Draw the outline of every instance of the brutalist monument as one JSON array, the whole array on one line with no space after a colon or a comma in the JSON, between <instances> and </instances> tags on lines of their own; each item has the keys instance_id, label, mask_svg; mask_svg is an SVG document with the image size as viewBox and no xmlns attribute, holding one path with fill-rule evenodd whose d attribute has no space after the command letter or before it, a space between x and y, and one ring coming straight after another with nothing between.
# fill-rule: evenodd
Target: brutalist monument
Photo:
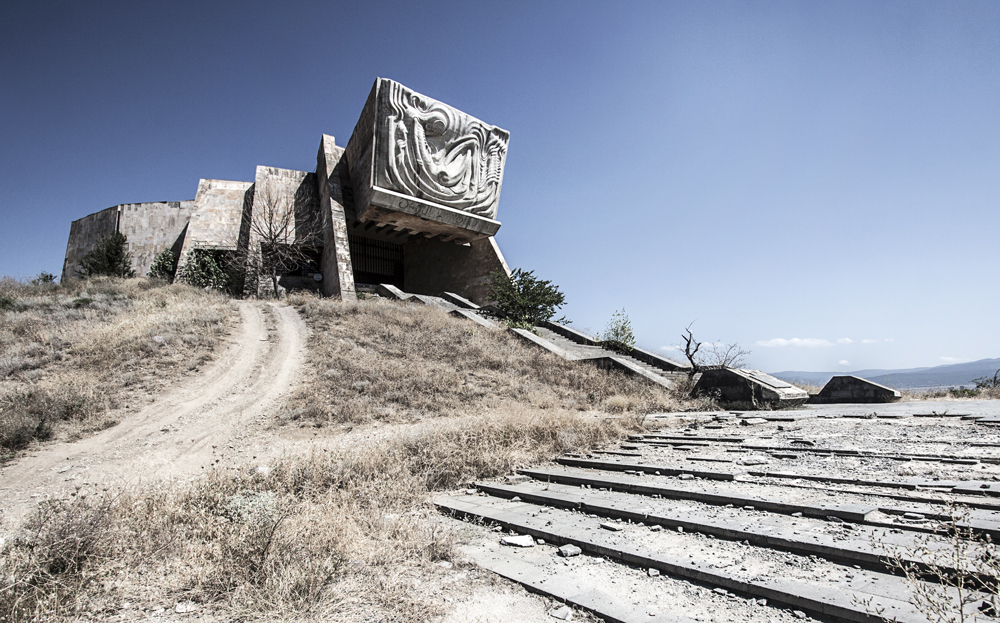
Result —
<instances>
[{"instance_id":1,"label":"brutalist monument","mask_svg":"<svg viewBox=\"0 0 1000 623\"><path fill-rule=\"evenodd\" d=\"M353 300L357 290L385 283L415 294L456 293L482 305L488 293L488 275L498 269L510 272L493 237L500 227L497 214L509 133L388 79L378 78L374 84L346 148L337 146L333 136L322 135L315 173L258 166L253 181L200 180L194 201L121 204L72 222L62 276L63 280L74 278L83 256L102 238L116 231L126 234L136 273L145 276L155 256L165 249L173 249L181 269L194 248L243 253L252 259L258 241L252 222L284 205L291 221L289 243L305 247L297 266L284 270L279 281L284 288L316 289L327 295ZM317 233L305 235L306 223L316 223Z\"/></svg>"}]
</instances>

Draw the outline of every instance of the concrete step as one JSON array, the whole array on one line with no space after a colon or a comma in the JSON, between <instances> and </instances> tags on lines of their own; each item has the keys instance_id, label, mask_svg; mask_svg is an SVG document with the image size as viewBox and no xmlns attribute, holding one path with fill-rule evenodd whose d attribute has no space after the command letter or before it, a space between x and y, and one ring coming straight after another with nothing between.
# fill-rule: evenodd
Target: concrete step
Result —
<instances>
[{"instance_id":1,"label":"concrete step","mask_svg":"<svg viewBox=\"0 0 1000 623\"><path fill-rule=\"evenodd\" d=\"M761 556L752 545L730 544L731 548L744 552L733 557L707 549L697 535L661 532L653 535L648 528L626 523L610 524L582 513L556 509L546 509L524 502L472 495L440 498L434 501L440 510L462 517L499 524L502 528L560 545L572 544L591 554L606 557L642 568L652 568L673 576L801 609L832 620L871 623L887 619L903 623L926 623L927 619L909 603L914 591L904 578L862 569L844 568L829 562L808 559L796 564L794 554ZM784 564L809 569L806 579L798 579L783 571ZM978 601L969 605L971 614ZM694 557L693 551L700 551L698 558Z\"/></svg>"},{"instance_id":2,"label":"concrete step","mask_svg":"<svg viewBox=\"0 0 1000 623\"><path fill-rule=\"evenodd\" d=\"M694 623L693 619L670 612L677 609L673 603L668 607L656 598L656 587L652 578L640 578L632 584L645 584L643 594L649 596L636 603L637 599L634 594L626 597L609 589L606 579L589 567L603 568L608 565L577 564L572 565L565 559L559 558L549 553L534 552L542 548L516 549L501 546L489 549L471 548L463 552L481 567L524 586L531 591L549 595L560 601L594 613L604 620L614 623Z\"/></svg>"},{"instance_id":3,"label":"concrete step","mask_svg":"<svg viewBox=\"0 0 1000 623\"><path fill-rule=\"evenodd\" d=\"M755 546L821 557L838 562L861 565L890 572L893 567L884 561L894 556L905 563L929 570L928 563L950 572L956 571L950 559L954 552L949 539L908 533L895 529L845 523L838 517L836 523L815 517L794 517L784 514L773 514L757 506L723 508L695 503L680 505L673 501L644 498L631 493L595 490L548 482L533 482L511 485L485 482L476 484L477 488L493 496L510 499L516 497L535 504L576 510L605 517L702 533L725 539L745 541ZM864 509L852 509L853 514L865 517ZM911 557L907 552L921 551L920 557ZM963 566L970 569L973 561L967 560Z\"/></svg>"}]
</instances>

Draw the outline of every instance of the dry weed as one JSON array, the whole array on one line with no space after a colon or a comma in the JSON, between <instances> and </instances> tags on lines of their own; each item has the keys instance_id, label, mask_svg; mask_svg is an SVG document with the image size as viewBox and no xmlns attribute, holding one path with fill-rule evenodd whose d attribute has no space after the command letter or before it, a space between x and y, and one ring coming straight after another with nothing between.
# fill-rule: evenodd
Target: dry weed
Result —
<instances>
[{"instance_id":1,"label":"dry weed","mask_svg":"<svg viewBox=\"0 0 1000 623\"><path fill-rule=\"evenodd\" d=\"M0 281L0 292L12 303L0 312L0 461L36 440L44 440L60 433L74 437L115 424L109 412L118 407L139 402L176 376L200 365L227 330L233 307L226 298L182 285L169 285L144 279L121 280L105 278L73 282L65 287L56 284L28 285L7 278Z\"/></svg>"},{"instance_id":2,"label":"dry weed","mask_svg":"<svg viewBox=\"0 0 1000 623\"><path fill-rule=\"evenodd\" d=\"M313 424L409 421L429 416L474 414L526 404L542 409L603 409L615 413L645 413L679 409L678 395L644 381L582 363L569 362L521 341L509 331L487 329L448 315L440 309L377 299L343 303L301 295L290 297L313 331L309 353L312 374L289 404L283 419Z\"/></svg>"},{"instance_id":3,"label":"dry weed","mask_svg":"<svg viewBox=\"0 0 1000 623\"><path fill-rule=\"evenodd\" d=\"M122 614L124 601L149 609L191 600L202 610L221 609L241 618L299 618L305 615L340 620L421 621L441 612L441 604L413 592L413 580L427 577L431 563L453 557L454 535L443 528L429 502L431 493L540 462L565 451L584 451L642 429L641 418L603 418L568 410L526 410L519 412L430 420L347 450L316 450L310 456L286 459L271 467L212 473L194 483L155 486L116 494L82 489L72 499L43 505L21 535L0 552L0 610L9 622Z\"/></svg>"}]
</instances>

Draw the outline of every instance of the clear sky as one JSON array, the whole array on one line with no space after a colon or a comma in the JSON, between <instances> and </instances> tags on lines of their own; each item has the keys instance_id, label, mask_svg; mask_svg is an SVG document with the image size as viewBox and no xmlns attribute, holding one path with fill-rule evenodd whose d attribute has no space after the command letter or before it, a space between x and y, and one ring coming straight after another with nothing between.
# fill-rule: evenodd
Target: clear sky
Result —
<instances>
[{"instance_id":1,"label":"clear sky","mask_svg":"<svg viewBox=\"0 0 1000 623\"><path fill-rule=\"evenodd\" d=\"M601 330L616 309L625 308L642 347L670 348L688 323L705 341L737 342L751 350L750 364L768 371L915 367L1000 356L1000 290L995 279L1000 260L1000 3L955 1L644 2L118 2L0 2L0 274L27 277L44 270L59 274L71 220L119 203L193 199L199 178L252 180L256 164L313 171L321 132L346 144L375 77L389 77L512 133L498 217L503 224L497 239L509 263L556 282L568 297L564 311L580 329Z\"/></svg>"}]
</instances>

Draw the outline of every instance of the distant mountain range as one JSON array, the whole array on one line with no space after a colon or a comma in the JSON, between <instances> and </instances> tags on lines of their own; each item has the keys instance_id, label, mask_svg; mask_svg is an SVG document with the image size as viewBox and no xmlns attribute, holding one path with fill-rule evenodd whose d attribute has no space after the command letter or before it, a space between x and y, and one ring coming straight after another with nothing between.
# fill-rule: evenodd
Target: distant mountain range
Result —
<instances>
[{"instance_id":1,"label":"distant mountain range","mask_svg":"<svg viewBox=\"0 0 1000 623\"><path fill-rule=\"evenodd\" d=\"M801 383L822 386L833 376L842 375L854 375L896 389L914 389L921 388L954 387L965 385L973 386L973 379L983 377L992 377L1000 367L1000 358L971 362L928 367L895 370L873 369L848 372L819 372L789 371L769 373L773 376L791 383Z\"/></svg>"}]
</instances>

